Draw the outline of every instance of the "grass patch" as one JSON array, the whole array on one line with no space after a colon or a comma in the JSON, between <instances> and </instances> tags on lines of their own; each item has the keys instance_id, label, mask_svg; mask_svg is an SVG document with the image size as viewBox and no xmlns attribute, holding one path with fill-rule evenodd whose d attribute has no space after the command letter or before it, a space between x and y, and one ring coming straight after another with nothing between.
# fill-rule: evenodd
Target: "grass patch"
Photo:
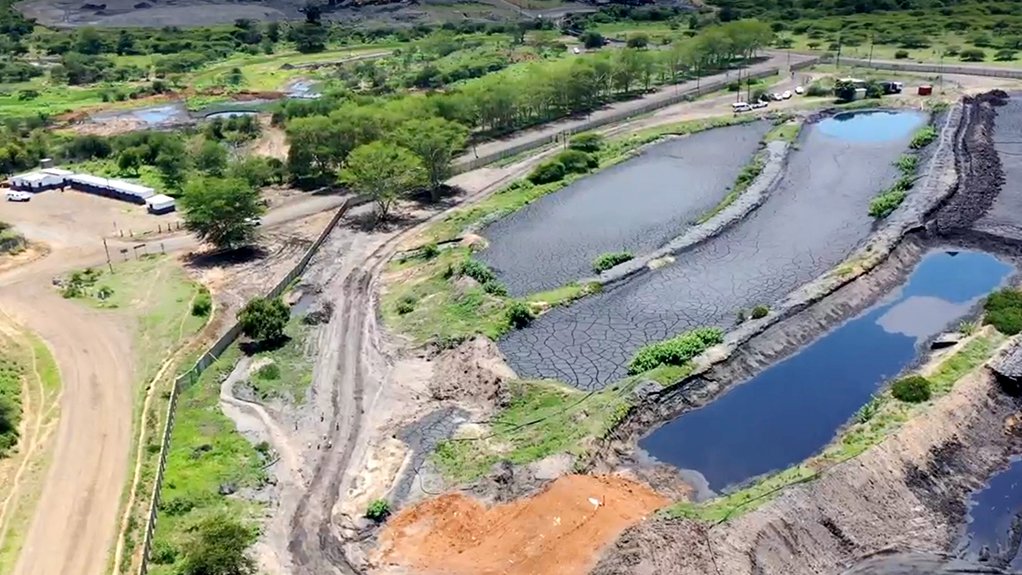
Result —
<instances>
[{"instance_id":1,"label":"grass patch","mask_svg":"<svg viewBox=\"0 0 1022 575\"><path fill-rule=\"evenodd\" d=\"M592 266L593 271L598 274L630 260L635 256L629 252L624 251L620 252L609 252L601 254L593 261Z\"/></svg>"},{"instance_id":2,"label":"grass patch","mask_svg":"<svg viewBox=\"0 0 1022 575\"><path fill-rule=\"evenodd\" d=\"M939 134L935 126L929 124L919 129L915 134L914 134L909 146L912 150L918 150L927 146L935 140Z\"/></svg>"},{"instance_id":3,"label":"grass patch","mask_svg":"<svg viewBox=\"0 0 1022 575\"><path fill-rule=\"evenodd\" d=\"M266 358L271 359L272 363L265 365L254 373L248 382L261 400L282 399L299 405L305 401L305 394L312 382L312 360L307 351L308 337L311 332L311 327L303 323L300 317L292 317L285 328L285 334L288 338L285 344L275 350L259 352L255 355L255 359Z\"/></svg>"},{"instance_id":4,"label":"grass patch","mask_svg":"<svg viewBox=\"0 0 1022 575\"><path fill-rule=\"evenodd\" d=\"M514 398L509 407L499 413L491 422L489 432L484 436L454 438L440 443L432 457L445 477L458 481L470 481L484 475L497 461L508 460L516 464L525 464L558 453L584 455L593 440L603 437L621 421L632 405L628 396L631 386L624 383L593 393L586 393L557 382L547 381L521 381L512 383Z\"/></svg>"},{"instance_id":5,"label":"grass patch","mask_svg":"<svg viewBox=\"0 0 1022 575\"><path fill-rule=\"evenodd\" d=\"M1010 335L1014 335L1022 332L1022 292L1008 287L994 292L987 299L984 304L985 315L984 319L985 323L992 325L1001 332Z\"/></svg>"},{"instance_id":6,"label":"grass patch","mask_svg":"<svg viewBox=\"0 0 1022 575\"><path fill-rule=\"evenodd\" d=\"M787 121L777 125L765 135L764 142L781 141L785 141L790 143L796 140L801 130L801 123L793 121Z\"/></svg>"},{"instance_id":7,"label":"grass patch","mask_svg":"<svg viewBox=\"0 0 1022 575\"><path fill-rule=\"evenodd\" d=\"M668 511L670 515L686 517L702 521L716 523L755 509L789 486L815 479L826 469L859 455L882 441L911 418L929 406L930 402L914 404L895 400L888 389L875 396L853 416L852 421L821 453L799 464L764 478L745 488L703 503L682 502L671 507ZM1007 338L993 329L979 334L941 362L928 376L932 398L938 398L947 394L960 379L983 364Z\"/></svg>"},{"instance_id":8,"label":"grass patch","mask_svg":"<svg viewBox=\"0 0 1022 575\"><path fill-rule=\"evenodd\" d=\"M174 558L181 558L195 528L204 520L222 513L247 522L256 520L259 515L259 504L240 498L221 495L221 491L260 487L266 480L266 457L238 433L234 423L219 410L219 382L228 375L242 355L234 344L192 384L185 387L180 394L160 506L154 545L164 551L165 562L153 561L149 573L171 575L179 571Z\"/></svg>"},{"instance_id":9,"label":"grass patch","mask_svg":"<svg viewBox=\"0 0 1022 575\"><path fill-rule=\"evenodd\" d=\"M756 153L747 165L743 167L736 180L735 184L722 200L710 210L698 218L697 223L702 224L708 221L728 207L744 193L755 179L761 173L765 163L765 155L762 153Z\"/></svg>"},{"instance_id":10,"label":"grass patch","mask_svg":"<svg viewBox=\"0 0 1022 575\"><path fill-rule=\"evenodd\" d=\"M663 365L684 366L692 359L710 347L723 342L723 333L722 329L705 327L691 330L669 339L648 344L636 351L629 364L629 373L635 375L643 373Z\"/></svg>"}]
</instances>

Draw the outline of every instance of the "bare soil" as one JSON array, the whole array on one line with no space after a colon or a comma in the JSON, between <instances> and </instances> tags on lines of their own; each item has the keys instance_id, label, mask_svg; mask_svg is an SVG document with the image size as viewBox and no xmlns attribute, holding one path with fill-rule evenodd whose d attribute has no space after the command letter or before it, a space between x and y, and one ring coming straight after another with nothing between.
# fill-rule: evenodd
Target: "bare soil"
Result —
<instances>
[{"instance_id":1,"label":"bare soil","mask_svg":"<svg viewBox=\"0 0 1022 575\"><path fill-rule=\"evenodd\" d=\"M410 507L388 521L380 538L379 573L399 573L401 567L412 568L419 573L454 575L531 575L537 573L584 574L594 565L600 549L627 526L646 517L668 501L647 487L618 476L589 476L573 475L557 479L536 496L488 508L477 500L462 494L447 494Z\"/></svg>"}]
</instances>

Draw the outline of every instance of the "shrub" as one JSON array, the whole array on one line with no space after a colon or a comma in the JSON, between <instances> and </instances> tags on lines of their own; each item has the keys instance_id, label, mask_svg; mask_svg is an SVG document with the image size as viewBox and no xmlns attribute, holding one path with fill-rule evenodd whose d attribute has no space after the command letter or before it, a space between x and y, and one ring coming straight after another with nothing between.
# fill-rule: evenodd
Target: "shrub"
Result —
<instances>
[{"instance_id":1,"label":"shrub","mask_svg":"<svg viewBox=\"0 0 1022 575\"><path fill-rule=\"evenodd\" d=\"M192 302L191 313L193 316L200 317L208 316L212 308L212 301L210 293L207 288L202 287Z\"/></svg>"},{"instance_id":2,"label":"shrub","mask_svg":"<svg viewBox=\"0 0 1022 575\"><path fill-rule=\"evenodd\" d=\"M1022 332L1022 292L1013 289L1005 288L992 293L987 299L984 305L985 315L985 323L992 325L999 331L1007 335L1015 335Z\"/></svg>"},{"instance_id":3,"label":"shrub","mask_svg":"<svg viewBox=\"0 0 1022 575\"><path fill-rule=\"evenodd\" d=\"M764 305L758 305L753 308L751 312L751 319L759 319L767 316L769 312L769 308Z\"/></svg>"},{"instance_id":4,"label":"shrub","mask_svg":"<svg viewBox=\"0 0 1022 575\"><path fill-rule=\"evenodd\" d=\"M253 339L261 341L270 341L280 339L284 334L284 330L290 315L290 311L280 298L268 299L259 297L249 301L239 314L238 319L244 334Z\"/></svg>"},{"instance_id":5,"label":"shrub","mask_svg":"<svg viewBox=\"0 0 1022 575\"><path fill-rule=\"evenodd\" d=\"M806 95L812 97L822 97L830 95L833 91L831 89L819 83L812 83L806 90Z\"/></svg>"},{"instance_id":6,"label":"shrub","mask_svg":"<svg viewBox=\"0 0 1022 575\"><path fill-rule=\"evenodd\" d=\"M429 243L421 248L419 254L422 259L429 260L433 259L439 255L439 249L436 243Z\"/></svg>"},{"instance_id":7,"label":"shrub","mask_svg":"<svg viewBox=\"0 0 1022 575\"><path fill-rule=\"evenodd\" d=\"M741 324L747 320L747 315L745 309L739 309L736 314L736 323Z\"/></svg>"},{"instance_id":8,"label":"shrub","mask_svg":"<svg viewBox=\"0 0 1022 575\"><path fill-rule=\"evenodd\" d=\"M1011 49L1003 49L995 53L994 59L997 61L1011 61L1016 59L1017 50Z\"/></svg>"},{"instance_id":9,"label":"shrub","mask_svg":"<svg viewBox=\"0 0 1022 575\"><path fill-rule=\"evenodd\" d=\"M376 522L383 522L390 514L390 507L389 502L383 499L376 499L370 503L366 510L365 517Z\"/></svg>"},{"instance_id":10,"label":"shrub","mask_svg":"<svg viewBox=\"0 0 1022 575\"><path fill-rule=\"evenodd\" d=\"M918 156L911 154L903 154L898 160L895 165L903 176L910 176L914 174L918 165Z\"/></svg>"},{"instance_id":11,"label":"shrub","mask_svg":"<svg viewBox=\"0 0 1022 575\"><path fill-rule=\"evenodd\" d=\"M602 148L603 138L600 134L589 132L574 136L570 141L569 146L570 149L588 153L593 153L598 152Z\"/></svg>"},{"instance_id":12,"label":"shrub","mask_svg":"<svg viewBox=\"0 0 1022 575\"><path fill-rule=\"evenodd\" d=\"M910 144L910 148L915 149L920 149L925 147L934 141L937 137L938 133L935 127L931 125L927 125L917 131L914 135Z\"/></svg>"},{"instance_id":13,"label":"shrub","mask_svg":"<svg viewBox=\"0 0 1022 575\"><path fill-rule=\"evenodd\" d=\"M718 328L696 328L673 338L647 345L639 349L632 358L629 365L629 374L636 375L655 368L661 365L670 365L681 366L711 346L723 342L723 332Z\"/></svg>"},{"instance_id":14,"label":"shrub","mask_svg":"<svg viewBox=\"0 0 1022 575\"><path fill-rule=\"evenodd\" d=\"M884 397L879 395L873 395L871 399L856 412L854 418L857 423L864 424L871 420L879 411Z\"/></svg>"},{"instance_id":15,"label":"shrub","mask_svg":"<svg viewBox=\"0 0 1022 575\"><path fill-rule=\"evenodd\" d=\"M495 273L486 265L474 259L470 258L460 264L459 275L471 277L480 284L483 285L497 280Z\"/></svg>"},{"instance_id":16,"label":"shrub","mask_svg":"<svg viewBox=\"0 0 1022 575\"><path fill-rule=\"evenodd\" d=\"M415 310L416 298L410 294L406 294L400 298L396 306L396 312L400 315L405 315Z\"/></svg>"},{"instance_id":17,"label":"shrub","mask_svg":"<svg viewBox=\"0 0 1022 575\"><path fill-rule=\"evenodd\" d=\"M598 159L594 156L588 153L577 150L570 149L562 152L556 157L556 161L563 166L565 173L585 173L599 165Z\"/></svg>"},{"instance_id":18,"label":"shrub","mask_svg":"<svg viewBox=\"0 0 1022 575\"><path fill-rule=\"evenodd\" d=\"M545 162L536 167L527 179L534 184L539 185L559 181L563 179L566 173L565 166L555 159L550 161Z\"/></svg>"},{"instance_id":19,"label":"shrub","mask_svg":"<svg viewBox=\"0 0 1022 575\"><path fill-rule=\"evenodd\" d=\"M906 196L906 192L896 189L892 189L877 196L871 200L869 208L869 215L874 218L880 219L888 216L903 202Z\"/></svg>"},{"instance_id":20,"label":"shrub","mask_svg":"<svg viewBox=\"0 0 1022 575\"><path fill-rule=\"evenodd\" d=\"M101 300L105 300L110 298L114 294L114 290L111 287L103 285L105 286L100 286L95 295Z\"/></svg>"},{"instance_id":21,"label":"shrub","mask_svg":"<svg viewBox=\"0 0 1022 575\"><path fill-rule=\"evenodd\" d=\"M498 281L494 280L493 281L489 281L483 284L483 288L486 293L496 296L506 297L508 294L506 287Z\"/></svg>"},{"instance_id":22,"label":"shrub","mask_svg":"<svg viewBox=\"0 0 1022 575\"><path fill-rule=\"evenodd\" d=\"M949 45L945 51L945 55L950 56L958 56L961 50L961 47L956 45Z\"/></svg>"},{"instance_id":23,"label":"shrub","mask_svg":"<svg viewBox=\"0 0 1022 575\"><path fill-rule=\"evenodd\" d=\"M626 43L627 47L632 48L644 48L648 46L649 40L648 36L642 33L633 35L628 38Z\"/></svg>"},{"instance_id":24,"label":"shrub","mask_svg":"<svg viewBox=\"0 0 1022 575\"><path fill-rule=\"evenodd\" d=\"M982 62L985 58L985 53L982 49L976 48L968 48L970 49L965 49L960 52L960 60L968 62Z\"/></svg>"},{"instance_id":25,"label":"shrub","mask_svg":"<svg viewBox=\"0 0 1022 575\"><path fill-rule=\"evenodd\" d=\"M513 301L508 307L506 311L506 318L511 326L518 329L528 326L534 318L532 311L526 303L519 301Z\"/></svg>"},{"instance_id":26,"label":"shrub","mask_svg":"<svg viewBox=\"0 0 1022 575\"><path fill-rule=\"evenodd\" d=\"M280 376L280 367L275 363L269 363L262 366L256 371L256 376L264 380L277 380Z\"/></svg>"},{"instance_id":27,"label":"shrub","mask_svg":"<svg viewBox=\"0 0 1022 575\"><path fill-rule=\"evenodd\" d=\"M913 375L896 380L891 388L892 396L901 401L909 403L918 403L929 400L931 396L930 382L924 377L917 375Z\"/></svg>"},{"instance_id":28,"label":"shrub","mask_svg":"<svg viewBox=\"0 0 1022 575\"><path fill-rule=\"evenodd\" d=\"M610 252L599 255L593 262L592 267L595 273L600 273L614 267L619 264L633 259L633 255L628 252Z\"/></svg>"},{"instance_id":29,"label":"shrub","mask_svg":"<svg viewBox=\"0 0 1022 575\"><path fill-rule=\"evenodd\" d=\"M964 321L959 324L958 329L959 333L966 337L971 335L975 333L979 326L976 321Z\"/></svg>"},{"instance_id":30,"label":"shrub","mask_svg":"<svg viewBox=\"0 0 1022 575\"><path fill-rule=\"evenodd\" d=\"M151 560L154 564L161 565L172 565L177 559L179 550L170 543L164 540L157 539L154 543L152 549Z\"/></svg>"},{"instance_id":31,"label":"shrub","mask_svg":"<svg viewBox=\"0 0 1022 575\"><path fill-rule=\"evenodd\" d=\"M905 59L909 58L909 52L906 50L897 50L894 55L895 59Z\"/></svg>"}]
</instances>

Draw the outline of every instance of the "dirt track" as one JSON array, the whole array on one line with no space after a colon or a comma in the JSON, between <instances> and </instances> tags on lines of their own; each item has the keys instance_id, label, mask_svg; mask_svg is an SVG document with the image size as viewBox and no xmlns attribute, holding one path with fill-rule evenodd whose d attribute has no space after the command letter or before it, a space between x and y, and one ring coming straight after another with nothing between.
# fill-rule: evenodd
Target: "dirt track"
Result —
<instances>
[{"instance_id":1,"label":"dirt track","mask_svg":"<svg viewBox=\"0 0 1022 575\"><path fill-rule=\"evenodd\" d=\"M128 469L128 454L131 444L133 384L132 332L110 318L63 299L33 281L4 287L0 296L0 307L45 340L51 347L60 369L63 387L62 416L58 426L53 461L47 476L43 492L14 571L15 575L94 575L104 570L113 539L122 485Z\"/></svg>"}]
</instances>

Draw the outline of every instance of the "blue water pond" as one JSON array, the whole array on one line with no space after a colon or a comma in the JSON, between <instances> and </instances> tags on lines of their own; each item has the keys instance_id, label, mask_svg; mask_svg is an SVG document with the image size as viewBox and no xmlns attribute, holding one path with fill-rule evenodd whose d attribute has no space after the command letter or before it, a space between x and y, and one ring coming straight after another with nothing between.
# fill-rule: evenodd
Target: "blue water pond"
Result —
<instances>
[{"instance_id":1,"label":"blue water pond","mask_svg":"<svg viewBox=\"0 0 1022 575\"><path fill-rule=\"evenodd\" d=\"M839 139L859 143L885 142L900 139L917 130L925 123L927 116L919 112L889 111L842 112L818 123L817 128L821 133Z\"/></svg>"},{"instance_id":2,"label":"blue water pond","mask_svg":"<svg viewBox=\"0 0 1022 575\"><path fill-rule=\"evenodd\" d=\"M780 362L706 406L681 416L640 441L640 446L661 461L703 475L711 490L721 490L768 472L785 468L818 452L879 387L902 371L916 357L918 345L967 313L978 300L999 285L1014 269L989 254L971 251L927 253L906 282L879 303L815 341L795 355Z\"/></svg>"},{"instance_id":3,"label":"blue water pond","mask_svg":"<svg viewBox=\"0 0 1022 575\"><path fill-rule=\"evenodd\" d=\"M962 551L967 555L973 557L982 555L984 551L1006 562L1007 566L1015 570L1022 570L1022 557L1019 557L1019 543L1017 539L1013 540L1012 534L1022 527L1022 461L1014 461L1007 469L995 475L985 487L974 494L970 501L969 519L965 537L961 545Z\"/></svg>"}]
</instances>

